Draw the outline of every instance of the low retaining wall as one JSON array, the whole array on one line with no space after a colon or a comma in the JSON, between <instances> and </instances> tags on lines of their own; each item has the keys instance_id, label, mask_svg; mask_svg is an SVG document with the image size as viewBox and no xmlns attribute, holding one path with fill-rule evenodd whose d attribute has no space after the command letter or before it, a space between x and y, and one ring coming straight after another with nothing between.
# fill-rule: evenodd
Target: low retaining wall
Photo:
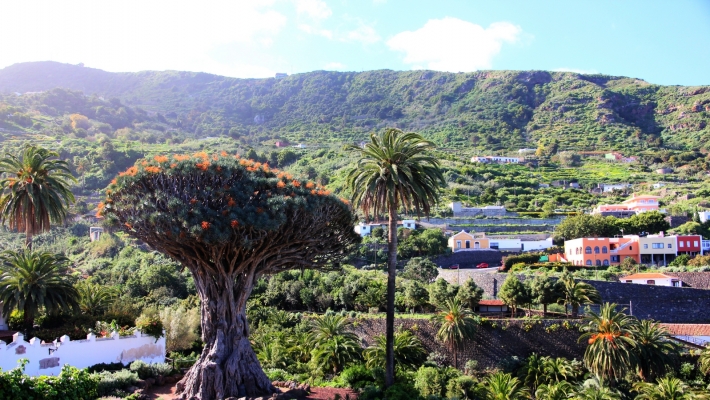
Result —
<instances>
[{"instance_id":1,"label":"low retaining wall","mask_svg":"<svg viewBox=\"0 0 710 400\"><path fill-rule=\"evenodd\" d=\"M120 337L117 332L113 332L110 338L98 338L93 334L87 335L87 340L72 341L66 334L58 341L42 344L38 338L33 338L28 342L24 340L24 336L20 333L16 333L13 337L13 342L7 345L0 340L0 367L4 372L17 367L19 359L28 359L29 363L25 367L25 373L30 376L49 375L58 375L62 366L66 364L79 368L84 368L103 363L121 362L127 364L136 360L141 360L147 363L162 363L165 359L165 338L161 337L157 341L154 337L142 334L137 329L135 335Z\"/></svg>"},{"instance_id":2,"label":"low retaining wall","mask_svg":"<svg viewBox=\"0 0 710 400\"><path fill-rule=\"evenodd\" d=\"M534 352L542 355L581 359L587 344L578 342L580 332L576 325L563 326L564 322L559 320L544 320L533 322L517 320L490 320L477 328L472 339L464 342L458 353L458 367L463 368L467 360L476 360L480 369L498 367L503 359L513 356L524 358ZM453 353L436 339L437 328L429 320L396 318L395 323L395 330L400 328L412 331L422 342L427 353L438 352L445 355L449 363L453 366ZM373 343L375 336L385 334L385 319L359 319L353 329L360 338L364 347Z\"/></svg>"},{"instance_id":3,"label":"low retaining wall","mask_svg":"<svg viewBox=\"0 0 710 400\"><path fill-rule=\"evenodd\" d=\"M479 264L484 262L489 264L491 267L500 265L504 253L498 250L488 249L483 250L463 250L433 258L432 261L438 266L445 269L454 264L459 264L460 268L474 268Z\"/></svg>"}]
</instances>

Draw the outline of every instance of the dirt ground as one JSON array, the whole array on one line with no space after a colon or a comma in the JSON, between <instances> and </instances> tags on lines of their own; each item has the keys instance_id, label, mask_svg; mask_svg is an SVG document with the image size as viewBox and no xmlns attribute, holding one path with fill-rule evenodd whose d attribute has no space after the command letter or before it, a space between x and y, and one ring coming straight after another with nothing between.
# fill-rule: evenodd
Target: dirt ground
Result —
<instances>
[{"instance_id":1,"label":"dirt ground","mask_svg":"<svg viewBox=\"0 0 710 400\"><path fill-rule=\"evenodd\" d=\"M311 388L311 393L303 400L331 400L337 397L342 400L355 400L357 397L357 393L349 389L335 388L317 388ZM152 386L146 393L151 400L177 400L175 385L166 385L162 386Z\"/></svg>"}]
</instances>

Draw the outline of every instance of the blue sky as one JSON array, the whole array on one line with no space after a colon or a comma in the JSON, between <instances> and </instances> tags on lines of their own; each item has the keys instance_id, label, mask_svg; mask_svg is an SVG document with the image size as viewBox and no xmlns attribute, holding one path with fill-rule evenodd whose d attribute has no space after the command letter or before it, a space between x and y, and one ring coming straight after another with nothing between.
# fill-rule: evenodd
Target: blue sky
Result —
<instances>
[{"instance_id":1,"label":"blue sky","mask_svg":"<svg viewBox=\"0 0 710 400\"><path fill-rule=\"evenodd\" d=\"M343 71L432 69L456 72L484 69L547 70L564 70L636 77L658 84L710 85L710 0L505 1L451 0L426 1L414 0L265 0L243 1L209 0L198 1L178 0L167 2L140 0L113 1L71 0L61 1L29 0L20 2L2 2L0 9L0 68L17 62L51 60L84 65L111 71L172 70L202 71L243 78L272 76L275 72L297 73L323 69Z\"/></svg>"}]
</instances>

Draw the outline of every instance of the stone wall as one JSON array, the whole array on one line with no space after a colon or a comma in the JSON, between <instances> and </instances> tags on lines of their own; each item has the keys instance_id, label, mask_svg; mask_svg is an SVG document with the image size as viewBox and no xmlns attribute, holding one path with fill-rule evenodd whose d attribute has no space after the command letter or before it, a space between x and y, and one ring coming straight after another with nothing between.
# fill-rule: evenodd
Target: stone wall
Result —
<instances>
[{"instance_id":1,"label":"stone wall","mask_svg":"<svg viewBox=\"0 0 710 400\"><path fill-rule=\"evenodd\" d=\"M456 231L464 230L468 232L492 232L496 233L517 232L554 232L554 226L550 225L535 225L506 225L484 226L466 226L446 225L446 229Z\"/></svg>"},{"instance_id":2,"label":"stone wall","mask_svg":"<svg viewBox=\"0 0 710 400\"><path fill-rule=\"evenodd\" d=\"M501 265L502 256L507 253L491 249L487 249L483 250L460 251L445 255L439 256L431 260L437 265L445 269L454 264L459 264L459 268L474 268L479 264L484 262L489 264L491 267Z\"/></svg>"},{"instance_id":3,"label":"stone wall","mask_svg":"<svg viewBox=\"0 0 710 400\"><path fill-rule=\"evenodd\" d=\"M533 323L516 320L489 320L478 328L473 338L464 342L458 353L458 368L463 368L467 360L472 359L477 360L479 368L490 368L497 367L503 359L511 356L526 357L535 352L542 355L581 359L586 345L577 342L580 334L577 326L573 325L566 329L559 320L544 320ZM419 337L428 353L438 352L446 355L449 362L453 365L453 354L436 339L437 328L427 319L404 319L396 318L395 329L401 328L411 330ZM376 335L385 334L385 319L365 319L357 321L354 329L365 347L373 343Z\"/></svg>"},{"instance_id":4,"label":"stone wall","mask_svg":"<svg viewBox=\"0 0 710 400\"><path fill-rule=\"evenodd\" d=\"M430 224L437 225L458 225L462 224L475 225L507 224L516 225L550 225L555 226L560 224L564 219L564 217L560 218L537 219L529 218L481 218L477 219L455 218L432 218L423 221Z\"/></svg>"},{"instance_id":5,"label":"stone wall","mask_svg":"<svg viewBox=\"0 0 710 400\"><path fill-rule=\"evenodd\" d=\"M678 277L683 283L683 286L693 288L699 289L710 290L710 272L663 272L667 275Z\"/></svg>"},{"instance_id":6,"label":"stone wall","mask_svg":"<svg viewBox=\"0 0 710 400\"><path fill-rule=\"evenodd\" d=\"M661 322L674 323L710 323L710 291L696 288L680 288L599 281L586 281L600 291L603 302L617 303L628 308L633 315L643 319L653 319ZM498 291L506 278L507 274L472 273L459 277L462 282L468 278L473 279L476 284L484 290L484 296L494 298L498 296ZM455 283L456 276L449 273L442 276L450 282Z\"/></svg>"}]
</instances>

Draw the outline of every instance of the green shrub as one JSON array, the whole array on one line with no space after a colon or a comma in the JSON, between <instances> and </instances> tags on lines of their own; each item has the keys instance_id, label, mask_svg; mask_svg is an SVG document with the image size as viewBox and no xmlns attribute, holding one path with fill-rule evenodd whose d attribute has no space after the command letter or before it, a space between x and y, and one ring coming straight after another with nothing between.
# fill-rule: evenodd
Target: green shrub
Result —
<instances>
[{"instance_id":1,"label":"green shrub","mask_svg":"<svg viewBox=\"0 0 710 400\"><path fill-rule=\"evenodd\" d=\"M345 368L340 375L340 380L348 387L355 389L361 389L367 386L374 384L375 380L372 371L362 364L357 364Z\"/></svg>"},{"instance_id":2,"label":"green shrub","mask_svg":"<svg viewBox=\"0 0 710 400\"><path fill-rule=\"evenodd\" d=\"M160 363L148 364L140 360L136 360L130 364L130 371L135 372L141 379L145 379L157 377L159 375L168 376L174 373L174 371L171 365L166 363Z\"/></svg>"},{"instance_id":3,"label":"green shrub","mask_svg":"<svg viewBox=\"0 0 710 400\"><path fill-rule=\"evenodd\" d=\"M418 390L420 395L426 398L430 396L443 397L446 395L446 390L449 380L457 377L461 375L457 369L451 367L439 368L424 366L418 369L414 380L414 387Z\"/></svg>"},{"instance_id":4,"label":"green shrub","mask_svg":"<svg viewBox=\"0 0 710 400\"><path fill-rule=\"evenodd\" d=\"M265 369L265 373L269 379L273 382L274 381L283 381L292 380L292 376L286 371L282 369L274 368L270 368L272 369Z\"/></svg>"},{"instance_id":5,"label":"green shrub","mask_svg":"<svg viewBox=\"0 0 710 400\"><path fill-rule=\"evenodd\" d=\"M135 321L136 328L137 328L143 333L152 336L156 338L156 340L163 336L163 325L160 318L158 311L155 309L146 309Z\"/></svg>"},{"instance_id":6,"label":"green shrub","mask_svg":"<svg viewBox=\"0 0 710 400\"><path fill-rule=\"evenodd\" d=\"M449 381L447 385L447 398L463 400L481 398L481 391L475 380L469 376L460 376Z\"/></svg>"},{"instance_id":7,"label":"green shrub","mask_svg":"<svg viewBox=\"0 0 710 400\"><path fill-rule=\"evenodd\" d=\"M114 394L118 390L122 390L135 385L139 378L138 374L129 370L123 369L123 370L111 372L112 371L105 371L93 374L99 378L97 390L99 396L105 396Z\"/></svg>"},{"instance_id":8,"label":"green shrub","mask_svg":"<svg viewBox=\"0 0 710 400\"><path fill-rule=\"evenodd\" d=\"M417 400L422 398L416 388L409 384L398 382L393 385L387 389L384 394L384 398L388 400Z\"/></svg>"},{"instance_id":9,"label":"green shrub","mask_svg":"<svg viewBox=\"0 0 710 400\"><path fill-rule=\"evenodd\" d=\"M94 400L97 396L98 377L83 369L81 370L71 366L65 365L58 376L50 376L30 377L24 374L24 370L27 360L21 360L18 368L5 372L0 371L0 399L45 400Z\"/></svg>"}]
</instances>

